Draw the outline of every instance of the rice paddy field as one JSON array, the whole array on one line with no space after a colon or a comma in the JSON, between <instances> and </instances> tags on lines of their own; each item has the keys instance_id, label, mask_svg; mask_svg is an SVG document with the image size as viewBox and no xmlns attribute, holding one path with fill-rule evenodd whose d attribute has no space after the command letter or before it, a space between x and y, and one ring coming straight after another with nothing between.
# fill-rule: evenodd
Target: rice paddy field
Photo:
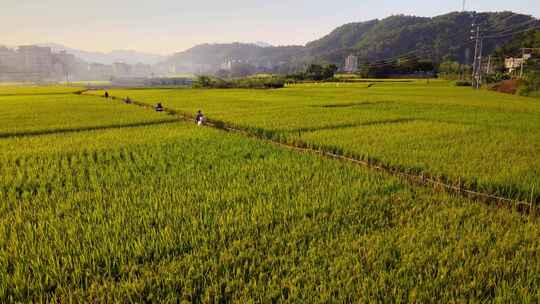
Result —
<instances>
[{"instance_id":1,"label":"rice paddy field","mask_svg":"<svg viewBox=\"0 0 540 304\"><path fill-rule=\"evenodd\" d=\"M265 134L269 137L292 142L301 141L313 147L329 147L341 153L361 159L368 159L406 172L423 173L438 177L450 183L463 182L467 187L480 191L525 201L540 201L540 104L538 99L515 96L486 91L474 91L469 88L455 87L451 82L432 80L400 80L366 83L334 83L293 85L281 90L112 90L111 95L122 97L129 96L135 100L151 104L159 102L172 109L192 113L201 108L208 117L220 120Z\"/></svg>"},{"instance_id":2,"label":"rice paddy field","mask_svg":"<svg viewBox=\"0 0 540 304\"><path fill-rule=\"evenodd\" d=\"M77 131L101 128L107 128L146 124L161 123L167 121L174 121L174 117L168 117L151 112L147 113L133 107L115 102L103 102L103 98L93 97L76 98L75 94L67 93L67 94L0 96L0 121L0 137L25 136L63 132Z\"/></svg>"},{"instance_id":3,"label":"rice paddy field","mask_svg":"<svg viewBox=\"0 0 540 304\"><path fill-rule=\"evenodd\" d=\"M375 302L540 302L540 218L507 208L499 208L408 184L404 181L351 164L291 150L263 141L175 120L173 116L92 96L82 96L69 93L49 94L45 90L0 97L0 219L0 302L160 302L167 303L190 302L304 302L308 303ZM522 118L533 118L538 106L532 101L483 92L469 92L440 83L430 84L449 95L440 99L438 108L427 100L422 83L410 83L405 91L390 96L393 84L360 98L363 87L297 86L275 91L233 90L146 90L110 91L114 94L152 103L161 101L172 108L190 112L202 108L208 116L286 136L297 136L314 144L339 145L342 149L367 153L403 148L420 151L415 155L393 151L378 155L405 167L420 159L453 161L452 153L429 157L422 149L443 149L443 145L460 145L475 157L489 157L456 140L478 128L478 132L507 131L497 139L525 136L530 142L518 141L530 150L495 150L493 154L508 152L515 168L526 164L535 173L534 133L538 127ZM516 182L538 183L538 174L528 173ZM395 141L406 138L421 139L416 148ZM478 165L487 180L493 168ZM509 181L518 176L516 171L503 172ZM456 170L460 165L440 166L440 170ZM440 112L438 123L418 117L433 117ZM386 139L377 147L378 137ZM469 98L472 105L460 99ZM494 161L492 166L505 166Z\"/></svg>"}]
</instances>

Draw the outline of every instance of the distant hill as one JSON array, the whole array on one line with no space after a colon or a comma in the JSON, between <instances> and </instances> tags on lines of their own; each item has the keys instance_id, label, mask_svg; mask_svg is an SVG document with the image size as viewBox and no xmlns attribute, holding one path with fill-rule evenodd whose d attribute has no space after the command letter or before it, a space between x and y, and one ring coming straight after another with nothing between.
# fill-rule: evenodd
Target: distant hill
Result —
<instances>
[{"instance_id":1,"label":"distant hill","mask_svg":"<svg viewBox=\"0 0 540 304\"><path fill-rule=\"evenodd\" d=\"M472 14L467 12L451 13L431 18L399 15L379 20L347 24L338 28L319 40L311 42L306 45L307 53L316 60L341 64L345 57L352 53L358 55L361 60L375 60L398 56L413 51L416 55L439 62L446 57L465 63L471 61L473 44L470 40L472 23L480 25L482 34L486 36L512 32L540 25L540 20L530 16L509 12ZM511 35L497 38L484 40L484 52L489 54L512 39Z\"/></svg>"},{"instance_id":2,"label":"distant hill","mask_svg":"<svg viewBox=\"0 0 540 304\"><path fill-rule=\"evenodd\" d=\"M304 46L275 47L271 46L264 47L254 44L233 43L229 44L205 44L194 47L184 52L177 53L167 59L164 65L189 68L195 66L209 70L219 69L219 65L229 60L238 60L261 66L274 65L289 66L289 71L311 62L332 63L343 66L346 56L356 53L361 61L372 61L400 56L404 54L417 56L423 59L430 59L437 63L447 59L457 60L462 63L471 63L475 46L470 39L472 22L481 26L482 34L486 36L510 33L540 25L540 21L531 16L509 12L487 13L456 12L430 18L400 15L393 16L380 20L344 24L320 39L308 43ZM492 53L496 48L504 45L512 39L511 34L494 39L485 39L484 44L484 54Z\"/></svg>"},{"instance_id":3,"label":"distant hill","mask_svg":"<svg viewBox=\"0 0 540 304\"><path fill-rule=\"evenodd\" d=\"M50 43L38 44L41 46L47 46L52 48L54 52L65 51L87 62L92 62L106 64L111 64L115 62L122 62L130 64L142 63L147 64L155 64L164 60L167 57L159 55L129 50L115 50L107 53L99 52L93 52L70 48L60 44Z\"/></svg>"},{"instance_id":4,"label":"distant hill","mask_svg":"<svg viewBox=\"0 0 540 304\"><path fill-rule=\"evenodd\" d=\"M248 64L262 68L269 68L287 64L290 65L304 56L305 47L301 46L262 47L255 44L239 43L230 43L228 44L201 44L182 52L177 53L169 57L162 65L170 67L176 67L179 71L194 72L211 72L220 69L221 65L230 61Z\"/></svg>"},{"instance_id":5,"label":"distant hill","mask_svg":"<svg viewBox=\"0 0 540 304\"><path fill-rule=\"evenodd\" d=\"M531 31L517 35L510 42L505 45L501 47L496 49L495 54L498 58L513 57L518 57L522 56L522 48L531 48L536 50L528 50L528 53L532 53L536 55L535 57L539 57L540 55L540 37L540 29L535 31Z\"/></svg>"}]
</instances>

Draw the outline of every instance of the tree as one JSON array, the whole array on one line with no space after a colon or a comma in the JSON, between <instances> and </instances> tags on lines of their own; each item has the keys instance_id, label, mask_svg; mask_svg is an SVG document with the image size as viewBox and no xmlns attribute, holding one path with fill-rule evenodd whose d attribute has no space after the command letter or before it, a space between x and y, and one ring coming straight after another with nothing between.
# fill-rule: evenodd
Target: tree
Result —
<instances>
[{"instance_id":1,"label":"tree","mask_svg":"<svg viewBox=\"0 0 540 304\"><path fill-rule=\"evenodd\" d=\"M323 79L323 70L324 70L322 66L317 64L311 64L307 69L305 75L306 73L306 78L312 80L319 81Z\"/></svg>"},{"instance_id":2,"label":"tree","mask_svg":"<svg viewBox=\"0 0 540 304\"><path fill-rule=\"evenodd\" d=\"M227 70L221 69L217 71L215 75L220 78L229 78L230 76L230 72Z\"/></svg>"},{"instance_id":3,"label":"tree","mask_svg":"<svg viewBox=\"0 0 540 304\"><path fill-rule=\"evenodd\" d=\"M206 76L202 75L204 76L199 76L196 82L196 86L198 86L204 88L211 87L212 85L212 79L208 76Z\"/></svg>"},{"instance_id":4,"label":"tree","mask_svg":"<svg viewBox=\"0 0 540 304\"><path fill-rule=\"evenodd\" d=\"M534 95L532 94L538 95L540 91L540 59L536 58L528 59L526 66L525 80L522 86L518 92L522 95Z\"/></svg>"},{"instance_id":5,"label":"tree","mask_svg":"<svg viewBox=\"0 0 540 304\"><path fill-rule=\"evenodd\" d=\"M322 75L324 79L329 79L333 78L338 69L337 65L333 64L332 64L325 66L323 69Z\"/></svg>"},{"instance_id":6,"label":"tree","mask_svg":"<svg viewBox=\"0 0 540 304\"><path fill-rule=\"evenodd\" d=\"M254 74L256 70L255 67L249 64L245 63L240 63L238 64L234 64L231 69L230 73L231 77L245 77Z\"/></svg>"},{"instance_id":7,"label":"tree","mask_svg":"<svg viewBox=\"0 0 540 304\"><path fill-rule=\"evenodd\" d=\"M438 72L441 77L448 79L462 79L460 80L468 79L471 73L471 69L470 66L461 64L456 61L447 60L439 65Z\"/></svg>"}]
</instances>

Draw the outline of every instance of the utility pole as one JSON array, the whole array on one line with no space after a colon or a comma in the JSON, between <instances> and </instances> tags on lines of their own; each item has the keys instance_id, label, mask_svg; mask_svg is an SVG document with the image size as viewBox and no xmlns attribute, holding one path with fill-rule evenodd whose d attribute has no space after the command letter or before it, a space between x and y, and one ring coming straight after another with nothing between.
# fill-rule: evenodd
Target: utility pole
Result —
<instances>
[{"instance_id":1,"label":"utility pole","mask_svg":"<svg viewBox=\"0 0 540 304\"><path fill-rule=\"evenodd\" d=\"M466 6L466 0L463 0L462 8L462 12L465 12Z\"/></svg>"},{"instance_id":2,"label":"utility pole","mask_svg":"<svg viewBox=\"0 0 540 304\"><path fill-rule=\"evenodd\" d=\"M486 74L490 74L491 72L491 55L489 55L488 60L488 62Z\"/></svg>"},{"instance_id":3,"label":"utility pole","mask_svg":"<svg viewBox=\"0 0 540 304\"><path fill-rule=\"evenodd\" d=\"M478 60L478 56L480 49L480 26L476 26L476 30L471 30L472 33L475 33L475 36L471 36L471 37L475 42L475 47L472 76L473 88L478 88L478 65L479 67ZM474 23L473 26L474 28Z\"/></svg>"},{"instance_id":4,"label":"utility pole","mask_svg":"<svg viewBox=\"0 0 540 304\"><path fill-rule=\"evenodd\" d=\"M522 51L521 65L520 70L520 78L524 77L523 76L524 69L525 53L525 49L523 48L521 49Z\"/></svg>"},{"instance_id":5,"label":"utility pole","mask_svg":"<svg viewBox=\"0 0 540 304\"><path fill-rule=\"evenodd\" d=\"M477 85L477 89L479 89L482 83L482 74L483 50L483 40L481 37L480 39L479 57L478 62L479 66L477 69L478 78Z\"/></svg>"}]
</instances>

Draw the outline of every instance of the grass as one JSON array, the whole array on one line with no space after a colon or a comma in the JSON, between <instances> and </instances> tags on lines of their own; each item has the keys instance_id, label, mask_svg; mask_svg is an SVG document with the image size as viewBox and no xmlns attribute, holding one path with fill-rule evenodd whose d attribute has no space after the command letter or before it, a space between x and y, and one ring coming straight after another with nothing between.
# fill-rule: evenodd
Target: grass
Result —
<instances>
[{"instance_id":1,"label":"grass","mask_svg":"<svg viewBox=\"0 0 540 304\"><path fill-rule=\"evenodd\" d=\"M279 90L112 90L111 94L117 96L129 96L136 100L150 103L163 102L165 106L176 110L194 113L197 109L202 109L208 117L224 121L287 141L303 141L309 145L335 148L345 154L374 159L384 165L390 165L409 172L425 172L453 183L463 181L474 189L521 200L540 200L540 164L537 155L540 150L540 103L535 99L456 87L449 82L437 80L418 80L408 83L393 83L389 82L366 84L342 83L305 84L295 85Z\"/></svg>"},{"instance_id":2,"label":"grass","mask_svg":"<svg viewBox=\"0 0 540 304\"><path fill-rule=\"evenodd\" d=\"M0 215L0 297L3 301L60 302L175 302L260 301L321 302L378 301L391 302L470 301L533 302L539 300L540 272L540 222L508 210L492 208L406 185L400 181L347 164L289 151L239 136L183 124L161 125L0 140L2 153L0 175L2 182Z\"/></svg>"}]
</instances>

